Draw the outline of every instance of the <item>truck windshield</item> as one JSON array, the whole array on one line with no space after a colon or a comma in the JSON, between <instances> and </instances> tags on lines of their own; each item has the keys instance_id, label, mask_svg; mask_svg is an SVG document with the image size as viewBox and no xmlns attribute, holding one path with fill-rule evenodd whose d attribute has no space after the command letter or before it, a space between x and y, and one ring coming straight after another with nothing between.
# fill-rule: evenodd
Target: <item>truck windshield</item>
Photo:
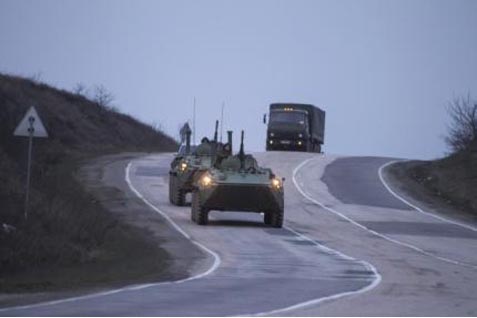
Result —
<instances>
[{"instance_id":1,"label":"truck windshield","mask_svg":"<svg viewBox=\"0 0 477 318\"><path fill-rule=\"evenodd\" d=\"M300 112L280 111L275 111L270 113L270 122L275 123L288 123L304 125L305 123L305 114Z\"/></svg>"}]
</instances>

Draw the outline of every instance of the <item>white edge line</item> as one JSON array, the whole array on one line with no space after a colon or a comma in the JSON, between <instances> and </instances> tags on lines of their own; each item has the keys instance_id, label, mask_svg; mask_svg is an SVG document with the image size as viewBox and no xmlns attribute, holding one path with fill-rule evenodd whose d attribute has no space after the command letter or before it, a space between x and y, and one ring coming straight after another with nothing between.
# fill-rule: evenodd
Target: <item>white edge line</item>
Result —
<instances>
[{"instance_id":1,"label":"white edge line","mask_svg":"<svg viewBox=\"0 0 477 318\"><path fill-rule=\"evenodd\" d=\"M185 232L168 216L142 196L136 188L132 184L129 177L131 163L130 161L125 170L125 179L132 191L151 208L162 216L177 230L184 236L198 246L214 256L214 262L213 266L203 273L189 278L176 281L147 284L135 285L119 289L98 293L76 297L30 305L20 306L0 309L0 312L14 310L18 310L34 308L94 298L110 295L125 291L133 291L162 285L183 283L184 282L201 278L208 275L217 269L221 263L220 258L217 254L198 242L191 240L190 236ZM316 247L338 255L347 260L353 260L360 263L373 273L375 278L372 283L358 290L341 293L315 299L293 305L285 308L277 309L267 312L243 315L239 316L261 316L272 315L310 306L318 304L329 300L333 300L348 296L367 292L375 288L381 282L382 277L373 265L364 261L357 260L338 251L325 246L299 232L298 232L287 226L283 227L304 240L312 242ZM293 180L295 185L301 194L307 197L296 184L295 177L298 170L310 160L306 160L293 170Z\"/></svg>"},{"instance_id":2,"label":"white edge line","mask_svg":"<svg viewBox=\"0 0 477 318\"><path fill-rule=\"evenodd\" d=\"M382 277L374 266L366 261L358 260L343 253L323 245L303 234L298 232L291 228L287 226L283 227L293 233L299 237L305 240L313 243L317 248L322 249L337 255L347 260L354 261L364 266L369 271L373 272L374 277L373 281L369 284L357 290L340 293L314 299L300 303L284 308L256 314L246 315L240 315L243 316L272 316L286 312L303 308L319 304L326 301L334 300L339 299L343 297L365 293L373 289L381 283Z\"/></svg>"},{"instance_id":3,"label":"white edge line","mask_svg":"<svg viewBox=\"0 0 477 318\"><path fill-rule=\"evenodd\" d=\"M397 240L385 235L375 231L367 227L345 215L333 209L326 206L322 203L318 201L313 198L300 188L296 181L295 177L298 170L309 162L315 158L310 158L298 166L295 170L293 176L293 181L299 192L306 198L310 201L318 205L324 209L338 216L356 226L372 234L395 244L409 248L417 252L430 257L436 259L452 264L467 267L473 268L477 268L477 265L470 264L439 256L426 251L416 246Z\"/></svg>"},{"instance_id":4,"label":"white edge line","mask_svg":"<svg viewBox=\"0 0 477 318\"><path fill-rule=\"evenodd\" d=\"M200 243L194 240L166 214L155 206L142 196L136 188L132 184L129 177L130 169L132 162L129 162L125 169L125 180L132 191L137 196L152 209L163 217L180 233L198 247L211 255L215 259L211 267L203 273L183 279L174 281L169 281L154 283L142 284L127 286L123 288L80 296L44 302L28 305L0 308L0 312L20 310L42 307L83 300L101 297L110 295L126 291L134 291L157 286L172 284L178 284L202 278L212 273L220 266L221 262L219 255Z\"/></svg>"},{"instance_id":5,"label":"white edge line","mask_svg":"<svg viewBox=\"0 0 477 318\"><path fill-rule=\"evenodd\" d=\"M321 244L315 240L293 229L288 226L284 226L284 228L293 233L304 240L311 242L318 248L339 256L344 259L354 261L361 264L374 274L374 278L371 284L364 286L364 287L354 291L349 291L315 299L300 303L284 308L255 314L241 315L239 316L265 316L274 315L315 305L327 301L339 299L347 296L356 295L368 292L378 286L382 280L382 277L376 268L368 262L362 260L358 260L339 251ZM300 193L306 198L316 204L328 210L324 205L313 199L301 190L296 181L296 174L302 167L314 158L311 158L304 161L294 169L292 179L295 186Z\"/></svg>"},{"instance_id":6,"label":"white edge line","mask_svg":"<svg viewBox=\"0 0 477 318\"><path fill-rule=\"evenodd\" d=\"M382 183L389 192L395 197L407 205L419 212L423 214L437 219L441 221L456 225L473 231L477 231L477 228L472 226L455 221L449 219L429 212L424 211L420 208L402 197L392 190L388 183L385 180L383 176L383 172L385 168L398 162L404 162L399 160L395 160L386 163L381 166L378 171L379 178Z\"/></svg>"},{"instance_id":7,"label":"white edge line","mask_svg":"<svg viewBox=\"0 0 477 318\"><path fill-rule=\"evenodd\" d=\"M162 285L183 283L192 280L201 278L210 274L220 266L221 261L219 255L200 243L195 241L166 214L144 198L132 184L129 177L129 172L131 165L130 161L125 170L125 179L132 191L145 203L156 212L165 218L176 230L193 243L214 257L214 263L208 270L203 273L184 279L175 281L135 285L119 289L87 295L30 305L5 308L1 308L0 312L33 308L47 306L110 295L125 291L133 291ZM358 290L336 294L307 301L284 308L272 311L242 316L261 316L272 315L302 308L318 304L327 301L334 300L348 296L364 293L370 291L380 284L382 277L373 265L365 261L359 261L338 251L325 246L285 225L285 228L300 237L313 243L319 248L330 251L348 260L353 260L357 261L374 273L375 278L372 283ZM296 180L296 175L300 169L315 158L311 158L304 161L294 169L292 179L295 186L302 196L319 206L337 215L351 223L375 235L402 246L405 246L424 254L450 263L474 267L475 266L436 256L412 245L398 241L377 232L366 227L337 211L314 199L301 189ZM382 182L388 190L392 194L405 203L422 213L429 214L396 195L387 185L384 181L381 174L382 168L395 162L395 161L381 166L379 170L379 176ZM444 221L465 227L467 226L442 218ZM434 215L430 215L434 217L441 218Z\"/></svg>"}]
</instances>

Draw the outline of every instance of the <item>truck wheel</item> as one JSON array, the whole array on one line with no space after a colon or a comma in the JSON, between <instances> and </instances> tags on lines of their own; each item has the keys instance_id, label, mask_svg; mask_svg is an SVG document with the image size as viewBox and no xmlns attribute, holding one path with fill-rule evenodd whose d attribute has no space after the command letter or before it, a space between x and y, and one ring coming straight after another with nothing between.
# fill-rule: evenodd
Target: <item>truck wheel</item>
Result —
<instances>
[{"instance_id":1,"label":"truck wheel","mask_svg":"<svg viewBox=\"0 0 477 318\"><path fill-rule=\"evenodd\" d=\"M176 205L179 206L184 206L185 204L185 192L184 190L177 187L176 188L174 193L175 197L174 200Z\"/></svg>"},{"instance_id":2,"label":"truck wheel","mask_svg":"<svg viewBox=\"0 0 477 318\"><path fill-rule=\"evenodd\" d=\"M283 208L279 210L278 210L271 214L271 226L275 228L282 228L283 224L284 213Z\"/></svg>"},{"instance_id":3,"label":"truck wheel","mask_svg":"<svg viewBox=\"0 0 477 318\"><path fill-rule=\"evenodd\" d=\"M200 202L200 197L198 192L194 191L192 195L192 201L191 218L193 221L199 225L206 225L208 222L208 211L203 207L202 206Z\"/></svg>"},{"instance_id":4,"label":"truck wheel","mask_svg":"<svg viewBox=\"0 0 477 318\"><path fill-rule=\"evenodd\" d=\"M173 193L172 195L173 187L173 178L170 174L169 177L169 201L172 205L173 203Z\"/></svg>"},{"instance_id":5,"label":"truck wheel","mask_svg":"<svg viewBox=\"0 0 477 318\"><path fill-rule=\"evenodd\" d=\"M314 145L312 141L308 141L306 145L306 147L304 151L307 152L313 152L314 150Z\"/></svg>"},{"instance_id":6,"label":"truck wheel","mask_svg":"<svg viewBox=\"0 0 477 318\"><path fill-rule=\"evenodd\" d=\"M272 216L270 212L264 212L264 224L269 225L271 224L272 220Z\"/></svg>"}]
</instances>

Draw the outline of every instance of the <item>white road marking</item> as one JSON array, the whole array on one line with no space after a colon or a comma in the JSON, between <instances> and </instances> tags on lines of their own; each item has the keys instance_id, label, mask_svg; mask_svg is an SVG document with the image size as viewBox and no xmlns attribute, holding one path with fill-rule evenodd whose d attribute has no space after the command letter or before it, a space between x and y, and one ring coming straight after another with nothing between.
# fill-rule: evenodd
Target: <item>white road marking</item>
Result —
<instances>
[{"instance_id":1,"label":"white road marking","mask_svg":"<svg viewBox=\"0 0 477 318\"><path fill-rule=\"evenodd\" d=\"M150 202L135 188L130 180L129 174L132 163L130 161L125 170L125 179L130 189L147 205L156 212L160 214L164 218L180 233L186 238L201 249L208 253L214 258L214 262L212 266L208 270L203 273L181 280L170 282L173 283L180 283L201 278L210 274L218 268L221 264L221 260L219 255L202 244L198 242L191 238L189 234L187 233L178 225L165 213L158 208Z\"/></svg>"},{"instance_id":2,"label":"white road marking","mask_svg":"<svg viewBox=\"0 0 477 318\"><path fill-rule=\"evenodd\" d=\"M287 307L266 312L253 314L241 315L242 316L275 316L282 313L307 307L319 304L326 301L335 300L344 297L364 293L373 289L380 284L382 277L374 266L367 262L353 258L338 251L325 246L303 234L287 226L284 226L285 229L293 233L303 240L311 242L318 248L326 251L331 254L338 255L344 259L354 261L361 264L374 274L374 279L371 284L357 290L335 294L310 300Z\"/></svg>"},{"instance_id":3,"label":"white road marking","mask_svg":"<svg viewBox=\"0 0 477 318\"><path fill-rule=\"evenodd\" d=\"M328 207L322 203L316 200L304 191L298 184L295 177L299 169L300 169L315 158L311 158L306 160L296 167L293 173L293 181L298 190L305 198L321 207L326 210L338 216L356 226L372 234L395 244L409 248L417 252L422 254L451 264L463 266L473 268L477 268L477 265L467 263L443 257L433 254L411 244L406 243L392 238L388 236L375 231L363 225L340 212L332 208Z\"/></svg>"},{"instance_id":4,"label":"white road marking","mask_svg":"<svg viewBox=\"0 0 477 318\"><path fill-rule=\"evenodd\" d=\"M378 286L382 280L382 277L374 266L370 263L362 260L358 260L339 251L326 246L307 236L295 230L288 226L284 226L285 229L293 233L303 240L311 242L318 248L332 254L337 255L346 260L354 261L361 264L374 274L374 279L371 284L354 291L345 292L323 297L318 298L307 301L283 308L261 313L242 315L240 316L275 316L282 313L307 307L319 304L323 302L339 299L344 297L368 292ZM294 169L292 179L294 184L297 189L304 197L317 204L323 207L324 206L311 198L305 193L301 189L296 180L296 175L299 169L314 158L310 158L302 162ZM303 181L299 183L303 186Z\"/></svg>"},{"instance_id":5,"label":"white road marking","mask_svg":"<svg viewBox=\"0 0 477 318\"><path fill-rule=\"evenodd\" d=\"M180 233L194 244L211 255L214 259L213 265L206 271L200 274L183 279L174 281L170 281L155 283L133 285L122 288L75 297L68 298L28 305L17 306L4 308L0 308L0 312L19 310L29 309L48 306L77 301L101 297L110 295L126 291L132 291L164 285L174 284L178 284L202 278L210 274L218 268L221 262L219 255L200 243L194 240L183 230L168 216L143 197L131 183L129 175L131 164L133 162L129 162L125 170L125 180L132 191L145 203L156 212L162 216Z\"/></svg>"},{"instance_id":6,"label":"white road marking","mask_svg":"<svg viewBox=\"0 0 477 318\"><path fill-rule=\"evenodd\" d=\"M0 312L35 308L82 300L96 298L114 294L125 291L131 291L171 284L178 284L193 280L202 278L210 274L218 268L221 262L219 255L200 243L191 239L190 235L183 230L166 214L150 202L133 186L129 176L132 162L129 162L125 170L125 180L132 191L145 203L156 212L162 216L179 232L193 243L214 257L214 264L205 272L195 276L176 281L135 285L113 290L97 293L81 296L29 305L20 306L0 309ZM314 305L321 303L325 301L338 299L347 296L364 293L373 289L381 282L382 278L374 266L368 262L357 260L338 251L325 246L310 238L287 226L283 228L295 234L299 238L312 242L318 248L339 256L347 260L353 260L360 263L368 269L373 272L375 278L372 283L356 291L345 292L315 299L300 303L287 307L270 311L248 315L245 316L260 316L273 315ZM296 167L293 173L293 181L299 192L306 197L307 196L296 183L295 177L297 170L306 164L310 160L306 160Z\"/></svg>"},{"instance_id":7,"label":"white road marking","mask_svg":"<svg viewBox=\"0 0 477 318\"><path fill-rule=\"evenodd\" d=\"M394 192L384 179L383 174L383 170L387 167L400 161L397 160L391 161L384 164L379 168L378 173L380 180L387 190L395 197L407 205L419 212L423 214L439 220L445 222L459 226L473 231L477 231L477 228L472 226L455 221L449 219L435 214L424 211L422 209L408 201Z\"/></svg>"}]
</instances>

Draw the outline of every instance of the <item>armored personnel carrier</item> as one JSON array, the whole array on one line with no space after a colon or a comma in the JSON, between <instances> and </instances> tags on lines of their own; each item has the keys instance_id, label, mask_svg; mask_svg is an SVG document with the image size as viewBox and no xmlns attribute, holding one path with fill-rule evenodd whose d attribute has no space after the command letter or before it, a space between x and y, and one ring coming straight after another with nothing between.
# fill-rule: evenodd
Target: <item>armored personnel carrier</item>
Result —
<instances>
[{"instance_id":1,"label":"armored personnel carrier","mask_svg":"<svg viewBox=\"0 0 477 318\"><path fill-rule=\"evenodd\" d=\"M194 176L192 197L191 220L200 225L208 224L208 214L210 210L227 211L264 212L264 223L278 228L283 226L284 210L284 196L283 179L278 178L269 168L259 167L256 160L253 156L244 153L243 139L244 135L242 130L240 152L236 155L232 155L219 157L211 168L198 170Z\"/></svg>"},{"instance_id":2,"label":"armored personnel carrier","mask_svg":"<svg viewBox=\"0 0 477 318\"><path fill-rule=\"evenodd\" d=\"M201 144L196 147L190 145L191 130L187 124L181 129L181 134L182 142L177 155L171 163L169 174L169 199L170 203L180 206L184 206L186 194L193 191L193 178L195 173L199 170L209 169L214 163L227 148L227 146L217 142L218 121L216 120L214 138L212 142L206 137L203 138ZM185 140L185 147L183 144Z\"/></svg>"}]
</instances>

